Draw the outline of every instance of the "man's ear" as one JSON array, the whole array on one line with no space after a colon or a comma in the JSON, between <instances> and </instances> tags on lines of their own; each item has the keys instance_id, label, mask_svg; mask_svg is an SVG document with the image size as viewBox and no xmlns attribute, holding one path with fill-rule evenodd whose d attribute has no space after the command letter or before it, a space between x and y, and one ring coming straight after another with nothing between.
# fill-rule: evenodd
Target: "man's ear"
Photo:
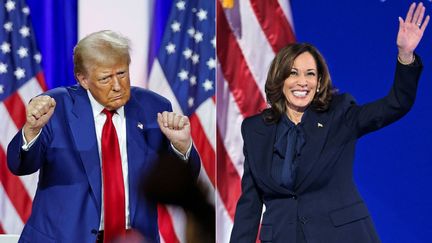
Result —
<instances>
[{"instance_id":1,"label":"man's ear","mask_svg":"<svg viewBox=\"0 0 432 243\"><path fill-rule=\"evenodd\" d=\"M80 84L84 89L88 90L89 86L88 85L88 81L85 75L81 73L77 73L76 76L77 79Z\"/></svg>"}]
</instances>

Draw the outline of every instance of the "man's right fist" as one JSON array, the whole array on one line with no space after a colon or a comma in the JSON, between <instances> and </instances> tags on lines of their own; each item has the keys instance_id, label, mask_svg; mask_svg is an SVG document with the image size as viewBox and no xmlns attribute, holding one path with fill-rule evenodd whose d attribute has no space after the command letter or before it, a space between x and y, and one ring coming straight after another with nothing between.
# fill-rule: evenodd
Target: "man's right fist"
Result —
<instances>
[{"instance_id":1,"label":"man's right fist","mask_svg":"<svg viewBox=\"0 0 432 243\"><path fill-rule=\"evenodd\" d=\"M54 111L56 104L55 100L49 96L45 95L41 95L43 96L38 96L32 99L28 105L26 109L26 122L23 128L25 138L28 143L35 138L43 127L47 124Z\"/></svg>"}]
</instances>

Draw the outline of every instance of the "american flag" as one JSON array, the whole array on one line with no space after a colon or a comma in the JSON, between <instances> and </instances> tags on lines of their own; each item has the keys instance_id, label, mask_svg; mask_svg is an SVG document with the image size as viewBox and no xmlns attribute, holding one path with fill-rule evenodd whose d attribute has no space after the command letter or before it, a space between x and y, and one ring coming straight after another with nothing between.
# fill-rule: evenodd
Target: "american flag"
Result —
<instances>
[{"instance_id":1,"label":"american flag","mask_svg":"<svg viewBox=\"0 0 432 243\"><path fill-rule=\"evenodd\" d=\"M46 90L46 86L40 64L41 60L41 55L37 48L29 17L30 11L24 0L0 0L0 119L0 233L18 234L22 231L23 227L31 212L31 203L36 190L38 173L27 176L17 177L11 174L7 168L6 155L7 145L12 138L25 123L25 109L26 105L30 99Z\"/></svg>"},{"instance_id":2,"label":"american flag","mask_svg":"<svg viewBox=\"0 0 432 243\"><path fill-rule=\"evenodd\" d=\"M217 242L228 242L233 224L233 220L237 201L241 193L240 183L243 172L243 162L244 158L242 150L243 143L240 131L241 122L244 118L257 113L266 107L264 88L268 68L277 51L287 44L295 41L290 5L288 0L246 0L242 1L225 0L217 1L217 55L218 59L217 76L217 157L216 230Z\"/></svg>"},{"instance_id":3,"label":"american flag","mask_svg":"<svg viewBox=\"0 0 432 243\"><path fill-rule=\"evenodd\" d=\"M173 2L171 11L157 57L153 63L148 85L150 89L168 98L172 103L174 111L189 116L194 144L200 155L202 162L202 167L199 178L207 187L210 202L214 202L215 174L215 152L216 148L215 139L216 124L215 87L215 71L216 67L215 52L216 48L215 19L215 2L204 0L179 0ZM162 241L167 242L185 242L185 216L182 211L174 207L160 206L158 211L160 232Z\"/></svg>"}]
</instances>

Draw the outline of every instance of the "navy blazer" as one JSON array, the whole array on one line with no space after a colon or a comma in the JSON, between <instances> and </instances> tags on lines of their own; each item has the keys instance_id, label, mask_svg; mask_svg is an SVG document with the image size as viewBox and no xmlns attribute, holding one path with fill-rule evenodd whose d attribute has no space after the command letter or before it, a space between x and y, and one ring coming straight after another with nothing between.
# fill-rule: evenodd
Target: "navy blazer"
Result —
<instances>
[{"instance_id":1,"label":"navy blazer","mask_svg":"<svg viewBox=\"0 0 432 243\"><path fill-rule=\"evenodd\" d=\"M96 234L99 229L101 210L101 189L102 185L101 166L98 149L93 114L86 90L78 85L65 88L57 88L44 93L55 99L57 104L52 117L42 130L41 134L27 153L20 148L23 144L22 131L18 132L8 146L7 158L9 168L15 175L26 175L40 170L38 186L34 200L31 215L23 230L19 242L68 242L72 243L79 242L95 243ZM130 99L124 106L126 121L128 165L129 199L130 221L132 227L140 231L149 242L159 242L159 237L157 219L157 206L142 197L139 187L143 173L149 169L160 153L167 152L170 148L168 140L161 132L157 122L157 112L172 111L169 101L156 93L132 86ZM190 162L194 176L198 176L200 165L199 156L193 147L190 156Z\"/></svg>"},{"instance_id":2,"label":"navy blazer","mask_svg":"<svg viewBox=\"0 0 432 243\"><path fill-rule=\"evenodd\" d=\"M299 158L297 177L292 191L281 186L271 177L273 149L277 124L265 122L261 114L245 119L242 125L242 134L244 141L244 174L242 178L242 193L237 205L231 239L232 243L255 242L260 222L263 203L266 207L262 219L259 239L263 242L276 242L293 243L297 242L296 229L300 226L308 243L373 243L380 242L367 208L353 181L353 164L356 141L363 135L383 127L397 120L409 111L415 100L417 85L422 68L420 59L417 55L415 63L407 66L397 63L393 87L388 95L381 99L364 105L357 105L349 94L335 95L327 112L317 112L310 108L305 114L301 125L304 129L306 142Z\"/></svg>"}]
</instances>

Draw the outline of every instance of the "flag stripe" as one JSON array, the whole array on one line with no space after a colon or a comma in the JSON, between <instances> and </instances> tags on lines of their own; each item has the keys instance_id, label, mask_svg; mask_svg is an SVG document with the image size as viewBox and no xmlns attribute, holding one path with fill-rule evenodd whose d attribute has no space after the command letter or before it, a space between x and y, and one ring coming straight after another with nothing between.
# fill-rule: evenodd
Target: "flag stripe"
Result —
<instances>
[{"instance_id":1,"label":"flag stripe","mask_svg":"<svg viewBox=\"0 0 432 243\"><path fill-rule=\"evenodd\" d=\"M218 45L217 52L218 58L221 64L222 71L225 78L229 83L230 89L243 116L250 116L257 113L256 106L263 108L265 107L266 103L260 92L259 88L256 84L256 82L250 82L254 80L234 35L230 29L226 18L219 1L217 1L217 22L218 20L217 29L217 41ZM255 102L248 102L252 100Z\"/></svg>"},{"instance_id":2,"label":"flag stripe","mask_svg":"<svg viewBox=\"0 0 432 243\"><path fill-rule=\"evenodd\" d=\"M218 78L218 97L224 97L224 100L220 99L217 105L218 109L218 127L220 136L223 138L223 144L228 155L237 171L239 175L243 175L243 166L244 156L242 150L238 148L243 144L243 140L240 132L241 130L241 125L243 118L229 90L227 82L223 78L221 74Z\"/></svg>"},{"instance_id":3,"label":"flag stripe","mask_svg":"<svg viewBox=\"0 0 432 243\"><path fill-rule=\"evenodd\" d=\"M250 2L251 1L244 1L239 7L239 11L241 22L239 23L232 21L231 28L233 32L238 28L242 32L236 35L237 41L239 45L251 72L258 86L263 97L265 97L265 93L263 88L267 77L267 71L274 56L274 52L257 18ZM254 44L250 45L250 40L253 40ZM257 46L259 47L259 51L257 51Z\"/></svg>"},{"instance_id":4,"label":"flag stripe","mask_svg":"<svg viewBox=\"0 0 432 243\"><path fill-rule=\"evenodd\" d=\"M6 233L19 233L23 230L24 224L17 212L14 206L10 200L10 199L4 190L3 185L4 184L0 184L0 196L3 200L0 200L0 217L1 223L3 228Z\"/></svg>"},{"instance_id":5,"label":"flag stripe","mask_svg":"<svg viewBox=\"0 0 432 243\"><path fill-rule=\"evenodd\" d=\"M186 231L187 223L186 214L184 210L180 207L167 205L166 206L167 211L171 218L174 232L175 232L177 239L179 239L179 242L187 242L186 239Z\"/></svg>"},{"instance_id":6,"label":"flag stripe","mask_svg":"<svg viewBox=\"0 0 432 243\"><path fill-rule=\"evenodd\" d=\"M295 42L295 38L292 30L290 25L287 20L286 17L277 0L269 0L265 1L259 0L250 0L253 9L259 21L261 26L267 37L275 53L279 51L283 47L289 43ZM269 18L270 15L273 18Z\"/></svg>"},{"instance_id":7,"label":"flag stripe","mask_svg":"<svg viewBox=\"0 0 432 243\"><path fill-rule=\"evenodd\" d=\"M221 198L230 217L234 219L236 204L241 193L240 188L241 188L240 181L240 177L234 167L232 162L225 149L225 147L222 143L222 139L220 136L219 131L217 131L217 149L218 147L217 154L218 161L217 166L217 180L218 190L220 194Z\"/></svg>"},{"instance_id":8,"label":"flag stripe","mask_svg":"<svg viewBox=\"0 0 432 243\"><path fill-rule=\"evenodd\" d=\"M213 186L215 186L215 153L204 132L203 133L203 128L195 112L190 116L191 128L191 132L194 143L199 153L201 158L202 164Z\"/></svg>"},{"instance_id":9,"label":"flag stripe","mask_svg":"<svg viewBox=\"0 0 432 243\"><path fill-rule=\"evenodd\" d=\"M2 183L5 191L20 217L23 222L26 222L30 215L31 211L31 206L32 200L28 194L20 179L12 174L7 167L6 160L6 155L2 148L0 150L0 180Z\"/></svg>"},{"instance_id":10,"label":"flag stripe","mask_svg":"<svg viewBox=\"0 0 432 243\"><path fill-rule=\"evenodd\" d=\"M5 234L6 233L3 228L1 222L0 223L0 234Z\"/></svg>"},{"instance_id":11,"label":"flag stripe","mask_svg":"<svg viewBox=\"0 0 432 243\"><path fill-rule=\"evenodd\" d=\"M16 127L21 127L25 124L26 118L26 108L18 92L15 92L15 93L11 95L6 99L4 100L4 104L10 115Z\"/></svg>"},{"instance_id":12,"label":"flag stripe","mask_svg":"<svg viewBox=\"0 0 432 243\"><path fill-rule=\"evenodd\" d=\"M3 102L0 102L0 125L1 123L0 130L1 137L0 142L0 146L2 146L5 152L7 149L8 143L9 143L18 131L16 126L9 114Z\"/></svg>"},{"instance_id":13,"label":"flag stripe","mask_svg":"<svg viewBox=\"0 0 432 243\"><path fill-rule=\"evenodd\" d=\"M216 206L217 204L216 211L216 242L221 243L227 243L229 242L231 230L233 226L233 218L229 216L224 204L221 200L221 198L217 190L216 195Z\"/></svg>"},{"instance_id":14,"label":"flag stripe","mask_svg":"<svg viewBox=\"0 0 432 243\"><path fill-rule=\"evenodd\" d=\"M160 234L162 235L164 241L168 243L176 243L180 242L175 233L173 225L172 220L167 210L166 206L162 205L158 205L158 222Z\"/></svg>"},{"instance_id":15,"label":"flag stripe","mask_svg":"<svg viewBox=\"0 0 432 243\"><path fill-rule=\"evenodd\" d=\"M42 86L40 84L39 80L35 78L32 78L21 87L18 91L19 95L20 95L22 100L25 103L23 104L28 104L32 98L33 98L38 95L39 95L44 91Z\"/></svg>"},{"instance_id":16,"label":"flag stripe","mask_svg":"<svg viewBox=\"0 0 432 243\"><path fill-rule=\"evenodd\" d=\"M209 143L213 149L214 150L216 150L215 134L216 124L216 106L214 98L215 96L212 97L212 98L205 101L197 108L196 113L199 120L202 125L203 131Z\"/></svg>"},{"instance_id":17,"label":"flag stripe","mask_svg":"<svg viewBox=\"0 0 432 243\"><path fill-rule=\"evenodd\" d=\"M45 80L43 72L39 72L36 74L36 78L42 90L45 91L47 90L47 86Z\"/></svg>"}]
</instances>

